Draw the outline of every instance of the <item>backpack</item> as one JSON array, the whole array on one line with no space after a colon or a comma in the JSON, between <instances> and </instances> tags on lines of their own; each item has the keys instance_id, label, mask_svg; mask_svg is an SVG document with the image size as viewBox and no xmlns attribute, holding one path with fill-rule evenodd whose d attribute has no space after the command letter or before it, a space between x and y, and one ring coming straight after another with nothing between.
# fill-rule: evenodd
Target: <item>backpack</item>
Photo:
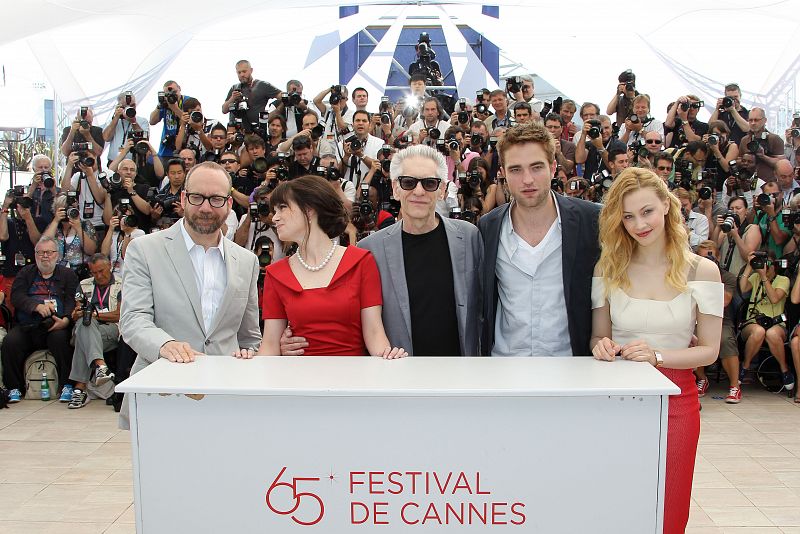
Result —
<instances>
[{"instance_id":1,"label":"backpack","mask_svg":"<svg viewBox=\"0 0 800 534\"><path fill-rule=\"evenodd\" d=\"M59 394L59 380L56 362L54 357L50 351L46 350L40 350L33 353L26 359L24 367L25 371L26 391L26 398L31 399L37 399L41 398L41 390L42 374L46 372L50 390L51 399L56 399Z\"/></svg>"}]
</instances>

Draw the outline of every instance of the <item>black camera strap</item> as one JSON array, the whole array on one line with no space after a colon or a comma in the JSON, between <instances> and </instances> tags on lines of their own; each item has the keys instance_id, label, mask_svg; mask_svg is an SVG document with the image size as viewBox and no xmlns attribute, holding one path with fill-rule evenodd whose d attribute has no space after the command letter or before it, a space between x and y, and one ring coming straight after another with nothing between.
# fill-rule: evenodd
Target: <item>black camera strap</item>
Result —
<instances>
[{"instance_id":1,"label":"black camera strap","mask_svg":"<svg viewBox=\"0 0 800 534\"><path fill-rule=\"evenodd\" d=\"M723 268L727 271L729 271L732 260L733 254L735 251L736 245L733 236L729 235L727 238L728 242L728 248L723 264Z\"/></svg>"}]
</instances>

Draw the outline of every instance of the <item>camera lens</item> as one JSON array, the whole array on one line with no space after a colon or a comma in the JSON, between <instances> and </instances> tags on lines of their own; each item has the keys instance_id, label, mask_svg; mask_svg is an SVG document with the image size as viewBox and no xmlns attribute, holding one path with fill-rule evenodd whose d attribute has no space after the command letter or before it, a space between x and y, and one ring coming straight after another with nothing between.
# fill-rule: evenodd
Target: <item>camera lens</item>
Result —
<instances>
[{"instance_id":1,"label":"camera lens","mask_svg":"<svg viewBox=\"0 0 800 534\"><path fill-rule=\"evenodd\" d=\"M204 119L203 114L199 111L195 111L191 112L190 117L191 122L196 123L203 123Z\"/></svg>"},{"instance_id":2,"label":"camera lens","mask_svg":"<svg viewBox=\"0 0 800 534\"><path fill-rule=\"evenodd\" d=\"M758 205L763 206L769 205L771 202L771 198L769 194L765 193L762 193L757 196L757 201Z\"/></svg>"},{"instance_id":3,"label":"camera lens","mask_svg":"<svg viewBox=\"0 0 800 534\"><path fill-rule=\"evenodd\" d=\"M717 145L719 140L719 136L713 134L708 136L708 144L711 145Z\"/></svg>"},{"instance_id":4,"label":"camera lens","mask_svg":"<svg viewBox=\"0 0 800 534\"><path fill-rule=\"evenodd\" d=\"M251 167L253 171L260 174L266 172L268 165L266 158L262 157L258 157L254 159Z\"/></svg>"},{"instance_id":5,"label":"camera lens","mask_svg":"<svg viewBox=\"0 0 800 534\"><path fill-rule=\"evenodd\" d=\"M734 103L732 97L727 97L727 96L722 99L722 106L723 110L726 109L733 107Z\"/></svg>"},{"instance_id":6,"label":"camera lens","mask_svg":"<svg viewBox=\"0 0 800 534\"><path fill-rule=\"evenodd\" d=\"M629 118L630 122L634 123L635 124L640 122L640 120L637 114L631 114Z\"/></svg>"},{"instance_id":7,"label":"camera lens","mask_svg":"<svg viewBox=\"0 0 800 534\"><path fill-rule=\"evenodd\" d=\"M440 130L437 128L430 128L428 131L428 136L432 139L437 140L440 138L441 134Z\"/></svg>"},{"instance_id":8,"label":"camera lens","mask_svg":"<svg viewBox=\"0 0 800 534\"><path fill-rule=\"evenodd\" d=\"M136 110L133 106L129 106L125 108L124 109L124 114L126 118L133 120L136 116Z\"/></svg>"},{"instance_id":9,"label":"camera lens","mask_svg":"<svg viewBox=\"0 0 800 534\"><path fill-rule=\"evenodd\" d=\"M713 193L712 189L709 187L701 187L698 192L699 197L704 200L708 200L712 197Z\"/></svg>"}]
</instances>

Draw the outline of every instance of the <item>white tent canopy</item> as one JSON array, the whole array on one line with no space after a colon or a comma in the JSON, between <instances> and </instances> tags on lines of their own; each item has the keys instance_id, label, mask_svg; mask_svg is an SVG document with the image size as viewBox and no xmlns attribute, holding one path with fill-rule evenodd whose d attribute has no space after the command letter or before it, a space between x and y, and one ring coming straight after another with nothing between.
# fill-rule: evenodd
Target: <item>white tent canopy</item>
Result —
<instances>
[{"instance_id":1,"label":"white tent canopy","mask_svg":"<svg viewBox=\"0 0 800 534\"><path fill-rule=\"evenodd\" d=\"M726 82L737 81L750 99L768 105L770 114L793 109L796 72L800 65L798 43L800 12L795 1L775 2L734 0L723 3L701 0L623 6L611 0L574 0L567 2L500 2L500 19L482 16L480 2L418 2L383 5L372 2L347 2L361 7L358 15L339 20L338 1L313 0L304 7L287 8L285 3L272 0L228 3L198 0L176 11L152 0L135 2L90 0L30 1L4 4L4 32L0 38L0 61L4 68L4 82L0 89L0 126L42 126L42 100L55 92L69 114L84 102L96 107L99 123L106 119L118 91L133 89L144 111L155 105L155 94L167 79L177 79L186 94L199 98L208 117L221 117L220 106L229 87L236 82L234 62L244 57L252 62L255 76L281 86L290 78L303 80L307 97L338 81L338 44L368 25L380 22L391 29L349 85L371 87L371 104L376 105L386 79L394 40L404 22L442 24L460 89L468 95L491 80L457 30L456 25L468 25L499 46L505 55L521 65L520 72L533 72L576 101L594 101L604 108L613 94L618 73L630 67L637 75L637 89L651 95L654 115L665 116L667 104L680 94L696 93L711 106Z\"/></svg>"}]
</instances>

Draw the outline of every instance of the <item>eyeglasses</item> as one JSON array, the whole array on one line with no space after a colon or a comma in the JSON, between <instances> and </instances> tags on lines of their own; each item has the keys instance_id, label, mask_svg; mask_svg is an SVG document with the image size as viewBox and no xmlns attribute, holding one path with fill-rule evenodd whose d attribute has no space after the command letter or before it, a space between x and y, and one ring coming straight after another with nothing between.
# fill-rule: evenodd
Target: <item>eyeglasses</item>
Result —
<instances>
[{"instance_id":1,"label":"eyeglasses","mask_svg":"<svg viewBox=\"0 0 800 534\"><path fill-rule=\"evenodd\" d=\"M649 139L645 141L648 144L661 144L663 140L659 139Z\"/></svg>"},{"instance_id":2,"label":"eyeglasses","mask_svg":"<svg viewBox=\"0 0 800 534\"><path fill-rule=\"evenodd\" d=\"M670 171L672 170L672 166L657 166L657 170L662 171Z\"/></svg>"},{"instance_id":3,"label":"eyeglasses","mask_svg":"<svg viewBox=\"0 0 800 534\"><path fill-rule=\"evenodd\" d=\"M40 257L44 257L56 255L58 254L58 251L37 251L36 250L35 255Z\"/></svg>"},{"instance_id":4,"label":"eyeglasses","mask_svg":"<svg viewBox=\"0 0 800 534\"><path fill-rule=\"evenodd\" d=\"M224 196L217 195L207 196L197 193L186 193L186 198L190 205L200 206L207 200L209 204L212 208L219 208L223 207L231 196L230 195Z\"/></svg>"},{"instance_id":5,"label":"eyeglasses","mask_svg":"<svg viewBox=\"0 0 800 534\"><path fill-rule=\"evenodd\" d=\"M234 159L221 159L220 162L221 164L238 163L238 160Z\"/></svg>"},{"instance_id":6,"label":"eyeglasses","mask_svg":"<svg viewBox=\"0 0 800 534\"><path fill-rule=\"evenodd\" d=\"M421 183L424 190L428 192L433 192L437 190L441 183L441 178L431 177L419 178L408 176L400 176L398 179L401 189L409 191L416 189L417 184Z\"/></svg>"}]
</instances>

